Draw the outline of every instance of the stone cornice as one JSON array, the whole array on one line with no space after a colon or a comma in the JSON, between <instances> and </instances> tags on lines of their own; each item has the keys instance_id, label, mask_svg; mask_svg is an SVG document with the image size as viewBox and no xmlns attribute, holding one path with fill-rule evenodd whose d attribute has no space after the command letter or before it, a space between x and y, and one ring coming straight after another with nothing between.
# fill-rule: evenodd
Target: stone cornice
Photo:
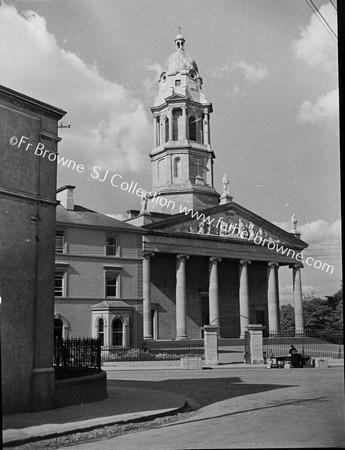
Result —
<instances>
[{"instance_id":1,"label":"stone cornice","mask_svg":"<svg viewBox=\"0 0 345 450\"><path fill-rule=\"evenodd\" d=\"M51 199L33 194L23 192L11 189L3 188L5 187L0 187L0 195L2 194L6 196L19 198L19 199L31 201L41 203L46 203L51 204L55 206L59 204L59 202L54 199Z\"/></svg>"},{"instance_id":2,"label":"stone cornice","mask_svg":"<svg viewBox=\"0 0 345 450\"><path fill-rule=\"evenodd\" d=\"M4 101L11 104L25 109L33 112L56 120L60 120L66 113L66 111L35 99L0 85L0 100Z\"/></svg>"}]
</instances>

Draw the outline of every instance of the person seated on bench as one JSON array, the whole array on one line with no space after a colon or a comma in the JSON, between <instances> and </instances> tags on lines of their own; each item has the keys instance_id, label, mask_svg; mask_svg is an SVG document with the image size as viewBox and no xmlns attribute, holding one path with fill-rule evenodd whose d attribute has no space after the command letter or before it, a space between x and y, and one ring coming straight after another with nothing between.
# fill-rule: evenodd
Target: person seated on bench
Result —
<instances>
[{"instance_id":1,"label":"person seated on bench","mask_svg":"<svg viewBox=\"0 0 345 450\"><path fill-rule=\"evenodd\" d=\"M291 355L293 354L297 354L298 352L298 350L293 346L295 345L291 345L289 350L289 354Z\"/></svg>"},{"instance_id":2,"label":"person seated on bench","mask_svg":"<svg viewBox=\"0 0 345 450\"><path fill-rule=\"evenodd\" d=\"M302 359L301 354L299 354L297 349L292 345L291 344L289 351L290 356L291 354L291 367L302 367Z\"/></svg>"}]
</instances>

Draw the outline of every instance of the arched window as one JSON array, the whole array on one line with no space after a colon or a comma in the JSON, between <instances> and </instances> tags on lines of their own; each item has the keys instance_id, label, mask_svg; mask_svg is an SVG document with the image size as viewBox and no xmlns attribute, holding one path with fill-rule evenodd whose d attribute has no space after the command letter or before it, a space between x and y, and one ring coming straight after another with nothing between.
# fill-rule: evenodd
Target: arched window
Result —
<instances>
[{"instance_id":1,"label":"arched window","mask_svg":"<svg viewBox=\"0 0 345 450\"><path fill-rule=\"evenodd\" d=\"M123 323L121 319L117 318L113 320L112 325L112 345L115 346L123 346Z\"/></svg>"},{"instance_id":2,"label":"arched window","mask_svg":"<svg viewBox=\"0 0 345 450\"><path fill-rule=\"evenodd\" d=\"M180 159L181 158L177 157L174 160L174 177L178 177L180 174Z\"/></svg>"},{"instance_id":3,"label":"arched window","mask_svg":"<svg viewBox=\"0 0 345 450\"><path fill-rule=\"evenodd\" d=\"M197 141L196 140L196 121L195 117L191 116L189 119L189 140Z\"/></svg>"},{"instance_id":4,"label":"arched window","mask_svg":"<svg viewBox=\"0 0 345 450\"><path fill-rule=\"evenodd\" d=\"M63 337L63 323L61 319L54 319L54 340L58 339L62 339Z\"/></svg>"},{"instance_id":5,"label":"arched window","mask_svg":"<svg viewBox=\"0 0 345 450\"><path fill-rule=\"evenodd\" d=\"M179 136L181 136L182 120L182 110L178 108L174 108L172 114L172 139L173 141L177 141L179 140Z\"/></svg>"},{"instance_id":6,"label":"arched window","mask_svg":"<svg viewBox=\"0 0 345 450\"><path fill-rule=\"evenodd\" d=\"M100 339L101 345L102 346L104 346L104 320L105 319L101 318L99 319L98 320L98 338Z\"/></svg>"},{"instance_id":7,"label":"arched window","mask_svg":"<svg viewBox=\"0 0 345 450\"><path fill-rule=\"evenodd\" d=\"M169 140L169 119L167 119L169 118L165 119L165 142L168 142Z\"/></svg>"}]
</instances>

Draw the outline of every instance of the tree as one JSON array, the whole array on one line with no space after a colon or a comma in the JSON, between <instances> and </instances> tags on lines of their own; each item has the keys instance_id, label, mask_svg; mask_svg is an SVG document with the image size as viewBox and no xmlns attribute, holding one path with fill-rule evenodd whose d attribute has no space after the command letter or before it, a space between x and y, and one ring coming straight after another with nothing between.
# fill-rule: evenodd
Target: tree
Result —
<instances>
[{"instance_id":1,"label":"tree","mask_svg":"<svg viewBox=\"0 0 345 450\"><path fill-rule=\"evenodd\" d=\"M325 300L311 295L311 294L304 296L302 303L303 309L304 325L306 329L310 329L322 331L327 331L334 332L343 331L343 293L342 288L332 296L327 296ZM282 331L287 331L294 328L294 309L292 305L283 305L280 309L280 322Z\"/></svg>"},{"instance_id":2,"label":"tree","mask_svg":"<svg viewBox=\"0 0 345 450\"><path fill-rule=\"evenodd\" d=\"M282 305L280 309L280 327L281 331L288 331L294 328L294 310L293 305L289 304L287 305Z\"/></svg>"}]
</instances>

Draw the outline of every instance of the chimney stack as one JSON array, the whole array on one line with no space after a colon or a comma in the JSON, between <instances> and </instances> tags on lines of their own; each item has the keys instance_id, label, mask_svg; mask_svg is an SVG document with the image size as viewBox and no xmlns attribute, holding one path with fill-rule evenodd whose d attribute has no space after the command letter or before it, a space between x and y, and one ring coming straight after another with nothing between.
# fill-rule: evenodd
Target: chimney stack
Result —
<instances>
[{"instance_id":1,"label":"chimney stack","mask_svg":"<svg viewBox=\"0 0 345 450\"><path fill-rule=\"evenodd\" d=\"M73 190L74 190L76 186L69 185L65 185L57 190L57 200L59 200L61 205L66 209L69 210L73 211L74 209L74 205Z\"/></svg>"}]
</instances>

